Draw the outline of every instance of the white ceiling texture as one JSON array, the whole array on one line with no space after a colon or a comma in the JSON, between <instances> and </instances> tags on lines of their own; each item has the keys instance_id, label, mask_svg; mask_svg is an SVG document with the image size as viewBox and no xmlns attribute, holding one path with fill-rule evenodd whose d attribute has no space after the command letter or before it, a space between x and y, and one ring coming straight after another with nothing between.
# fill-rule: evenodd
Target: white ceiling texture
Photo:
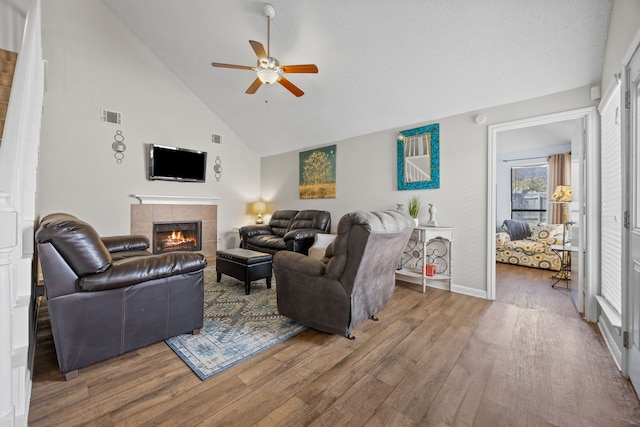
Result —
<instances>
[{"instance_id":1,"label":"white ceiling texture","mask_svg":"<svg viewBox=\"0 0 640 427\"><path fill-rule=\"evenodd\" d=\"M253 149L262 157L335 142L355 136L436 120L440 118L600 83L611 4L608 0L270 0L277 12L271 22L270 54L284 65L315 63L319 74L286 74L287 78L306 93L298 99L280 85L261 86L253 96L244 93L256 77L253 71L211 67L211 62L256 66L256 55L247 41L261 41L267 48L267 18L262 15L264 0L101 0L173 72Z\"/></svg>"}]
</instances>

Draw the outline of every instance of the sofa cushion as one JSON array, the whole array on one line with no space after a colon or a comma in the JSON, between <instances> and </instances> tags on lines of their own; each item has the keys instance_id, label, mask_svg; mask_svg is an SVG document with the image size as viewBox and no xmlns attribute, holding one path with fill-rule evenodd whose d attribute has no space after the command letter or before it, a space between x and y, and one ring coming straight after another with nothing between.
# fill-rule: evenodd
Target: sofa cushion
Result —
<instances>
[{"instance_id":1,"label":"sofa cushion","mask_svg":"<svg viewBox=\"0 0 640 427\"><path fill-rule=\"evenodd\" d=\"M66 261L78 277L102 272L110 267L112 260L110 253L93 227L71 215L65 214L52 214L44 217L35 236L37 243L43 243L50 242Z\"/></svg>"},{"instance_id":2,"label":"sofa cushion","mask_svg":"<svg viewBox=\"0 0 640 427\"><path fill-rule=\"evenodd\" d=\"M530 240L526 239L520 240L507 242L503 247L507 250L516 251L531 255L538 253L542 254L546 252L547 245Z\"/></svg>"},{"instance_id":3,"label":"sofa cushion","mask_svg":"<svg viewBox=\"0 0 640 427\"><path fill-rule=\"evenodd\" d=\"M563 224L552 224L550 225L545 225L531 226L531 235L529 238L530 240L549 245L562 245Z\"/></svg>"},{"instance_id":4,"label":"sofa cushion","mask_svg":"<svg viewBox=\"0 0 640 427\"><path fill-rule=\"evenodd\" d=\"M289 230L304 229L315 229L327 232L330 225L330 215L328 211L310 210L299 211L291 222Z\"/></svg>"},{"instance_id":5,"label":"sofa cushion","mask_svg":"<svg viewBox=\"0 0 640 427\"><path fill-rule=\"evenodd\" d=\"M252 246L256 247L267 248L278 250L286 250L286 243L283 238L272 235L256 235L258 236L253 236L248 239L247 243Z\"/></svg>"},{"instance_id":6,"label":"sofa cushion","mask_svg":"<svg viewBox=\"0 0 640 427\"><path fill-rule=\"evenodd\" d=\"M271 227L272 233L282 238L290 228L293 218L298 214L298 210L278 210L273 212L272 216L269 222L269 226Z\"/></svg>"},{"instance_id":7,"label":"sofa cushion","mask_svg":"<svg viewBox=\"0 0 640 427\"><path fill-rule=\"evenodd\" d=\"M503 247L507 243L511 241L509 234L505 232L498 232L496 235L496 245L498 248Z\"/></svg>"},{"instance_id":8,"label":"sofa cushion","mask_svg":"<svg viewBox=\"0 0 640 427\"><path fill-rule=\"evenodd\" d=\"M116 252L111 254L112 260L112 264L124 259L131 258L147 256L152 255L150 251L144 250L132 250L128 251L124 251Z\"/></svg>"}]
</instances>

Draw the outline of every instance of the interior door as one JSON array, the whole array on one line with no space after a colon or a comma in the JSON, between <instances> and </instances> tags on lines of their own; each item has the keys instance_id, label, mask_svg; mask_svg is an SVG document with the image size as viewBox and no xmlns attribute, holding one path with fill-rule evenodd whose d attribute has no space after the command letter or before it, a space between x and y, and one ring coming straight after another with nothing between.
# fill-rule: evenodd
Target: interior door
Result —
<instances>
[{"instance_id":1,"label":"interior door","mask_svg":"<svg viewBox=\"0 0 640 427\"><path fill-rule=\"evenodd\" d=\"M640 54L637 49L626 71L628 81L629 99L629 114L627 140L625 147L627 161L625 165L626 169L626 192L628 196L627 200L623 202L626 210L625 221L627 233L627 245L628 249L626 263L626 278L623 282L622 296L626 296L626 303L622 308L628 312L622 314L624 331L623 340L627 341L626 345L627 373L636 391L640 391L640 196L639 191L640 163Z\"/></svg>"}]
</instances>

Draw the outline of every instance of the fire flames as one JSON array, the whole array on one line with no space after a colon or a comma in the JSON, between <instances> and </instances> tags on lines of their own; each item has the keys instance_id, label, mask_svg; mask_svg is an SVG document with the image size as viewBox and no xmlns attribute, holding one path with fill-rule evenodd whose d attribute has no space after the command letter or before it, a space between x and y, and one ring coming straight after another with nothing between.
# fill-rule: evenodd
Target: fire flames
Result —
<instances>
[{"instance_id":1,"label":"fire flames","mask_svg":"<svg viewBox=\"0 0 640 427\"><path fill-rule=\"evenodd\" d=\"M186 236L180 231L172 231L171 234L167 234L165 238L160 242L161 249L165 251L179 250L188 249L192 249L197 246L197 242L195 237L191 236Z\"/></svg>"}]
</instances>

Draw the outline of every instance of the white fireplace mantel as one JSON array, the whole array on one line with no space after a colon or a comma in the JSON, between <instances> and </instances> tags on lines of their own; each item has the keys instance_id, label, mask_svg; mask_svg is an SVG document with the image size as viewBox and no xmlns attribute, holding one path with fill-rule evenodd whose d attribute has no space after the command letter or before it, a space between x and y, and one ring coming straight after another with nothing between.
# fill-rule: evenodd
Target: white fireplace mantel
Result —
<instances>
[{"instance_id":1,"label":"white fireplace mantel","mask_svg":"<svg viewBox=\"0 0 640 427\"><path fill-rule=\"evenodd\" d=\"M188 196L156 195L130 195L139 200L141 204L171 204L194 205L214 205L219 198L217 197Z\"/></svg>"}]
</instances>

